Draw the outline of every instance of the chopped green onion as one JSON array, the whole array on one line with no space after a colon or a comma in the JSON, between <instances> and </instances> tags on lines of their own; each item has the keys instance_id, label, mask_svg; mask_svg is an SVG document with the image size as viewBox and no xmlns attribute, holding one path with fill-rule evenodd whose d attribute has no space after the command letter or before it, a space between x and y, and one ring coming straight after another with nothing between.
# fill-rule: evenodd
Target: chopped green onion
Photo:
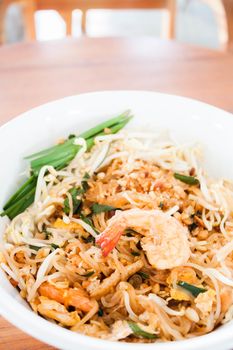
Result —
<instances>
[{"instance_id":1,"label":"chopped green onion","mask_svg":"<svg viewBox=\"0 0 233 350\"><path fill-rule=\"evenodd\" d=\"M159 208L162 210L164 207L164 203L161 201L159 204Z\"/></svg>"},{"instance_id":2,"label":"chopped green onion","mask_svg":"<svg viewBox=\"0 0 233 350\"><path fill-rule=\"evenodd\" d=\"M90 175L86 172L84 175L83 179L81 183L84 193L85 192L89 189L89 186L87 181L90 179Z\"/></svg>"},{"instance_id":3,"label":"chopped green onion","mask_svg":"<svg viewBox=\"0 0 233 350\"><path fill-rule=\"evenodd\" d=\"M42 247L31 245L29 245L29 248L36 251L40 250Z\"/></svg>"},{"instance_id":4,"label":"chopped green onion","mask_svg":"<svg viewBox=\"0 0 233 350\"><path fill-rule=\"evenodd\" d=\"M137 274L138 274L144 279L148 279L150 276L146 273L142 271L138 271Z\"/></svg>"},{"instance_id":5,"label":"chopped green onion","mask_svg":"<svg viewBox=\"0 0 233 350\"><path fill-rule=\"evenodd\" d=\"M73 209L73 214L75 214L79 213L81 209L81 205L82 201L81 198L79 199L76 197L78 196L85 193L89 188L87 181L90 177L88 173L85 173L85 174L81 183L82 188L74 188L76 187L71 188L68 192L70 193L72 197ZM64 210L65 214L69 215L70 211L69 201L67 197L64 201Z\"/></svg>"},{"instance_id":6,"label":"chopped green onion","mask_svg":"<svg viewBox=\"0 0 233 350\"><path fill-rule=\"evenodd\" d=\"M104 312L102 308L99 308L98 312L98 316L101 317L103 316Z\"/></svg>"},{"instance_id":7,"label":"chopped green onion","mask_svg":"<svg viewBox=\"0 0 233 350\"><path fill-rule=\"evenodd\" d=\"M58 246L60 245L57 245L53 243L51 243L51 248L55 250L61 247Z\"/></svg>"},{"instance_id":8,"label":"chopped green onion","mask_svg":"<svg viewBox=\"0 0 233 350\"><path fill-rule=\"evenodd\" d=\"M93 213L94 214L98 214L104 212L108 212L114 210L116 210L116 208L112 206L97 204L99 203L94 203L91 207L91 209Z\"/></svg>"},{"instance_id":9,"label":"chopped green onion","mask_svg":"<svg viewBox=\"0 0 233 350\"><path fill-rule=\"evenodd\" d=\"M87 181L82 181L82 184L81 182L84 192L86 192L89 188L89 186Z\"/></svg>"},{"instance_id":10,"label":"chopped green onion","mask_svg":"<svg viewBox=\"0 0 233 350\"><path fill-rule=\"evenodd\" d=\"M81 236L81 237L85 243L88 243L95 242L95 238L93 236L89 235L87 238L83 236Z\"/></svg>"},{"instance_id":11,"label":"chopped green onion","mask_svg":"<svg viewBox=\"0 0 233 350\"><path fill-rule=\"evenodd\" d=\"M73 214L77 214L78 210L80 207L81 201L82 203L81 199L78 199L77 196L80 195L80 188L76 188L74 187L67 191L71 194L73 206ZM64 201L64 210L65 214L69 215L70 211L70 208L68 196Z\"/></svg>"},{"instance_id":12,"label":"chopped green onion","mask_svg":"<svg viewBox=\"0 0 233 350\"><path fill-rule=\"evenodd\" d=\"M177 179L189 185L195 185L199 184L199 180L196 178L192 176L188 176L177 173L176 174L175 172L174 177Z\"/></svg>"},{"instance_id":13,"label":"chopped green onion","mask_svg":"<svg viewBox=\"0 0 233 350\"><path fill-rule=\"evenodd\" d=\"M194 221L192 224L188 225L189 230L191 231L195 230L198 226Z\"/></svg>"},{"instance_id":14,"label":"chopped green onion","mask_svg":"<svg viewBox=\"0 0 233 350\"><path fill-rule=\"evenodd\" d=\"M83 275L81 276L83 277L88 277L92 276L95 272L93 271L91 271Z\"/></svg>"},{"instance_id":15,"label":"chopped green onion","mask_svg":"<svg viewBox=\"0 0 233 350\"><path fill-rule=\"evenodd\" d=\"M48 230L43 230L43 232L45 235L45 239L48 240L52 235L52 233L47 231Z\"/></svg>"},{"instance_id":16,"label":"chopped green onion","mask_svg":"<svg viewBox=\"0 0 233 350\"><path fill-rule=\"evenodd\" d=\"M90 226L91 226L92 229L98 234L99 234L99 232L94 226L91 218L89 217L85 217L85 216L81 214L80 217L82 221L83 221Z\"/></svg>"},{"instance_id":17,"label":"chopped green onion","mask_svg":"<svg viewBox=\"0 0 233 350\"><path fill-rule=\"evenodd\" d=\"M128 321L128 324L132 331L133 331L134 335L148 339L155 339L159 337L155 334L150 333L143 330L137 325L137 323L130 321Z\"/></svg>"},{"instance_id":18,"label":"chopped green onion","mask_svg":"<svg viewBox=\"0 0 233 350\"><path fill-rule=\"evenodd\" d=\"M191 293L194 297L196 297L201 293L203 293L207 291L206 289L197 287L186 282L182 281L178 281L177 285L178 284L181 287L185 289Z\"/></svg>"}]
</instances>

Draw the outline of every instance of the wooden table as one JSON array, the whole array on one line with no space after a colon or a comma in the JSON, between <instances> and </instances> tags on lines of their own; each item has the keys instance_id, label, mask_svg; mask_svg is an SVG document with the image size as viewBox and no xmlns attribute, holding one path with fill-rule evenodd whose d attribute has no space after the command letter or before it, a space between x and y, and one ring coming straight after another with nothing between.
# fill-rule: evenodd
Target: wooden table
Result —
<instances>
[{"instance_id":1,"label":"wooden table","mask_svg":"<svg viewBox=\"0 0 233 350\"><path fill-rule=\"evenodd\" d=\"M118 89L143 89L178 94L202 100L233 112L233 55L166 41L157 40L153 38L117 39L99 39L83 38L77 40L73 39L43 43L28 43L2 47L0 51L0 123L5 122L20 113L33 107L51 100L78 93L97 90ZM52 348L37 341L19 331L4 320L0 318L0 349L29 350L47 350Z\"/></svg>"}]
</instances>

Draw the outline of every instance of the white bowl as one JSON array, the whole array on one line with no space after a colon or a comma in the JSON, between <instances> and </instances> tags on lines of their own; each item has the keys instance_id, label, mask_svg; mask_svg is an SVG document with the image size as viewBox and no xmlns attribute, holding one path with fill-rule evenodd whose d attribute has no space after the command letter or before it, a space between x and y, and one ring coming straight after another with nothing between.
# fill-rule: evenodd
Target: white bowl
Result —
<instances>
[{"instance_id":1,"label":"white bowl","mask_svg":"<svg viewBox=\"0 0 233 350\"><path fill-rule=\"evenodd\" d=\"M41 106L19 116L0 128L0 153L1 165L0 208L8 197L16 188L20 172L25 169L26 163L22 160L24 156L32 153L54 143L60 137L66 136L70 133L77 133L89 128L102 120L115 115L129 108L133 111L135 117L130 127L148 130L169 129L177 140L181 142L192 142L199 141L204 145L206 159L205 166L212 176L233 178L233 163L231 154L233 147L233 118L231 114L203 103L180 97L149 92L131 91L117 91L115 92L99 92L70 97ZM18 293L11 285L1 270L0 275L0 314L17 327L36 338L49 344L65 350L77 349L88 350L100 349L105 350L128 350L137 348L139 350L156 348L156 350L218 349L225 350L233 348L233 335L231 322L206 335L182 341L152 344L137 344L109 342L75 333L55 325L36 315L21 298ZM4 232L5 219L0 219L0 234Z\"/></svg>"}]
</instances>

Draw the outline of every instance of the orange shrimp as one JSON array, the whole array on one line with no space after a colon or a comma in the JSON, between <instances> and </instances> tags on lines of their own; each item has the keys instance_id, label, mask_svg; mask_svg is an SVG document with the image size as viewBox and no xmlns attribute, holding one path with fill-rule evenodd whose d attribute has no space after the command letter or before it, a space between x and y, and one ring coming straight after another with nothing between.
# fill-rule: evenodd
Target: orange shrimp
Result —
<instances>
[{"instance_id":1,"label":"orange shrimp","mask_svg":"<svg viewBox=\"0 0 233 350\"><path fill-rule=\"evenodd\" d=\"M79 288L68 288L66 289L58 288L48 282L44 282L39 288L39 293L40 295L56 301L67 306L73 306L80 310L85 312L89 312L96 304L96 302L94 299L90 299L88 295L83 289Z\"/></svg>"},{"instance_id":2,"label":"orange shrimp","mask_svg":"<svg viewBox=\"0 0 233 350\"><path fill-rule=\"evenodd\" d=\"M165 269L183 265L187 262L190 256L190 249L188 239L188 230L175 218L159 210L143 210L137 208L118 212L109 220L107 228L98 237L96 241L100 246L102 250L103 256L107 256L116 245L120 238L127 228L134 228L139 234L141 230L144 237L141 240L142 247L145 252L150 263L154 267L160 269Z\"/></svg>"}]
</instances>

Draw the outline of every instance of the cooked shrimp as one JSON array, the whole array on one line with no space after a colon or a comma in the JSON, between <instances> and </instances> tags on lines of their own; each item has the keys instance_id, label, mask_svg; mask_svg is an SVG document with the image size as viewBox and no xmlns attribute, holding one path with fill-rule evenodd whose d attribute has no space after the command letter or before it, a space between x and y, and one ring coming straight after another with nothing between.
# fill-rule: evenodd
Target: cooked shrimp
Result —
<instances>
[{"instance_id":1,"label":"cooked shrimp","mask_svg":"<svg viewBox=\"0 0 233 350\"><path fill-rule=\"evenodd\" d=\"M141 241L141 245L147 256L149 263L154 267L160 269L167 269L182 265L186 263L190 256L190 249L188 239L188 230L175 218L159 210L151 210L132 209L116 213L109 221L107 227L97 239L96 241L101 247L104 256L108 255L116 245L120 238L127 228L132 228L144 236Z\"/></svg>"},{"instance_id":2,"label":"cooked shrimp","mask_svg":"<svg viewBox=\"0 0 233 350\"><path fill-rule=\"evenodd\" d=\"M58 288L48 282L44 282L40 287L39 289L39 293L40 295L56 301L61 304L63 304L66 306L73 306L80 310L85 312L89 312L96 304L97 303L94 299L90 299L88 295L83 289L79 288L65 288L67 289L62 288Z\"/></svg>"}]
</instances>

